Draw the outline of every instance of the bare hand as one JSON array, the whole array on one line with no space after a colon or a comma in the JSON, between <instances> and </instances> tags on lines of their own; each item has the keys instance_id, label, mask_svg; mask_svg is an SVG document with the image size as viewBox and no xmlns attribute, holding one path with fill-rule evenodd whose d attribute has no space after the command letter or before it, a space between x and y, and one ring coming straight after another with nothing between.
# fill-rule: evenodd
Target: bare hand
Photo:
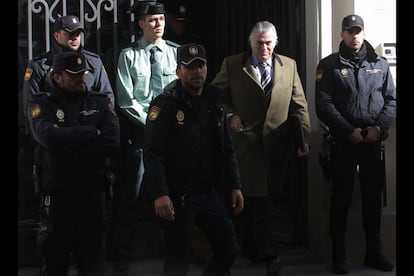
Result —
<instances>
[{"instance_id":1,"label":"bare hand","mask_svg":"<svg viewBox=\"0 0 414 276\"><path fill-rule=\"evenodd\" d=\"M381 135L380 131L375 127L368 127L365 129L367 132L367 134L364 140L364 142L374 142L378 141Z\"/></svg>"},{"instance_id":2,"label":"bare hand","mask_svg":"<svg viewBox=\"0 0 414 276\"><path fill-rule=\"evenodd\" d=\"M166 196L161 196L155 199L154 202L154 206L157 217L158 216L169 221L174 221L174 217L175 213L173 204L169 197L170 196L164 195Z\"/></svg>"},{"instance_id":3,"label":"bare hand","mask_svg":"<svg viewBox=\"0 0 414 276\"><path fill-rule=\"evenodd\" d=\"M231 200L233 212L233 215L236 216L240 214L244 207L244 198L240 189L233 189L231 192Z\"/></svg>"},{"instance_id":4,"label":"bare hand","mask_svg":"<svg viewBox=\"0 0 414 276\"><path fill-rule=\"evenodd\" d=\"M238 114L234 114L228 119L229 121L229 125L231 130L235 132L239 132L243 130L243 127L241 118Z\"/></svg>"},{"instance_id":5,"label":"bare hand","mask_svg":"<svg viewBox=\"0 0 414 276\"><path fill-rule=\"evenodd\" d=\"M361 134L362 129L360 128L355 128L349 137L349 142L353 143L354 144L362 143L364 140L364 139Z\"/></svg>"},{"instance_id":6,"label":"bare hand","mask_svg":"<svg viewBox=\"0 0 414 276\"><path fill-rule=\"evenodd\" d=\"M308 155L309 151L309 147L308 143L305 143L304 147L299 147L297 150L297 156L302 157Z\"/></svg>"}]
</instances>

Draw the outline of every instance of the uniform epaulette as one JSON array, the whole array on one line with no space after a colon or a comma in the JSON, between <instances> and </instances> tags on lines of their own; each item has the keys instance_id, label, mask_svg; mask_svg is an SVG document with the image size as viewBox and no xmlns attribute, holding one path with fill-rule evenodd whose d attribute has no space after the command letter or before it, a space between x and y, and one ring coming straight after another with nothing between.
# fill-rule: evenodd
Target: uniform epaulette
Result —
<instances>
[{"instance_id":1,"label":"uniform epaulette","mask_svg":"<svg viewBox=\"0 0 414 276\"><path fill-rule=\"evenodd\" d=\"M95 91L88 91L89 94L93 96L103 96L108 97L107 94L101 92Z\"/></svg>"},{"instance_id":2,"label":"uniform epaulette","mask_svg":"<svg viewBox=\"0 0 414 276\"><path fill-rule=\"evenodd\" d=\"M140 48L139 41L140 40L136 41L130 43L121 49L120 48L121 53L122 51L126 51L132 49L138 49Z\"/></svg>"},{"instance_id":3,"label":"uniform epaulette","mask_svg":"<svg viewBox=\"0 0 414 276\"><path fill-rule=\"evenodd\" d=\"M177 48L180 47L180 44L178 44L169 40L165 40L166 44L170 46L177 47Z\"/></svg>"},{"instance_id":4,"label":"uniform epaulette","mask_svg":"<svg viewBox=\"0 0 414 276\"><path fill-rule=\"evenodd\" d=\"M36 92L38 93L34 93L30 96L33 98L38 98L42 97L46 95L48 95L48 93L46 92Z\"/></svg>"},{"instance_id":5,"label":"uniform epaulette","mask_svg":"<svg viewBox=\"0 0 414 276\"><path fill-rule=\"evenodd\" d=\"M167 89L163 91L162 95L167 96L172 96L174 92L174 90L172 89Z\"/></svg>"},{"instance_id":6,"label":"uniform epaulette","mask_svg":"<svg viewBox=\"0 0 414 276\"><path fill-rule=\"evenodd\" d=\"M379 58L384 60L388 62L387 58L385 56L381 56L380 55L376 56L379 57Z\"/></svg>"},{"instance_id":7,"label":"uniform epaulette","mask_svg":"<svg viewBox=\"0 0 414 276\"><path fill-rule=\"evenodd\" d=\"M45 58L48 58L49 52L45 52L41 54L40 54L33 58L33 61L37 61Z\"/></svg>"},{"instance_id":8,"label":"uniform epaulette","mask_svg":"<svg viewBox=\"0 0 414 276\"><path fill-rule=\"evenodd\" d=\"M101 57L97 54L87 50L82 50L82 55L83 53L86 57L86 55L95 57L99 58Z\"/></svg>"},{"instance_id":9,"label":"uniform epaulette","mask_svg":"<svg viewBox=\"0 0 414 276\"><path fill-rule=\"evenodd\" d=\"M139 47L140 43L139 45L140 40L136 40L138 41L131 42L125 47L128 48L134 48Z\"/></svg>"}]
</instances>

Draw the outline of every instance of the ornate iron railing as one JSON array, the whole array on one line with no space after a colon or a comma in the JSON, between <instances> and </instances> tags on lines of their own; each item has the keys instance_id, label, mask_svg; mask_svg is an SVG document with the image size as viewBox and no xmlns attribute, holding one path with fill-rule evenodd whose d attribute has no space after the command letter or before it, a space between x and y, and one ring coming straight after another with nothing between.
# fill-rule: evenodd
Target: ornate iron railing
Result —
<instances>
[{"instance_id":1,"label":"ornate iron railing","mask_svg":"<svg viewBox=\"0 0 414 276\"><path fill-rule=\"evenodd\" d=\"M96 1L88 0L81 0L77 1L73 0L68 1L64 0L56 0L52 1L40 0L28 0L27 7L27 35L28 51L27 55L29 60L33 58L33 50L34 34L33 30L35 22L44 24L43 28L44 40L44 51L48 51L50 48L50 30L51 26L59 16L67 15L69 7L73 11L78 11L78 14L74 13L73 14L78 16L84 29L87 23L95 23L96 31L97 35L96 46L98 54L102 52L101 30L102 26L102 21L104 17L103 12L112 13L111 18L113 25L114 42L116 43L116 39L118 19L118 0L100 0ZM84 42L84 34L82 34L82 42Z\"/></svg>"}]
</instances>

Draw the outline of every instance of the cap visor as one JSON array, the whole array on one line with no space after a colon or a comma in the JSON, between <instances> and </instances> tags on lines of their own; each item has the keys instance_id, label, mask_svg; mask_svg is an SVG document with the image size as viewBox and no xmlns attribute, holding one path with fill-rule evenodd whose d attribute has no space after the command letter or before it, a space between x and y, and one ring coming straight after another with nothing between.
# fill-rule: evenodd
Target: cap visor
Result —
<instances>
[{"instance_id":1,"label":"cap visor","mask_svg":"<svg viewBox=\"0 0 414 276\"><path fill-rule=\"evenodd\" d=\"M81 32L85 33L84 29L82 27L78 27L76 28L71 29L67 28L64 28L65 31L70 33L74 32L78 30L83 31Z\"/></svg>"},{"instance_id":2,"label":"cap visor","mask_svg":"<svg viewBox=\"0 0 414 276\"><path fill-rule=\"evenodd\" d=\"M194 61L196 60L200 60L204 62L205 63L207 63L206 59L204 59L200 57L196 57L192 59L186 62L187 61L181 61L181 64L185 65L189 65L190 64Z\"/></svg>"},{"instance_id":3,"label":"cap visor","mask_svg":"<svg viewBox=\"0 0 414 276\"><path fill-rule=\"evenodd\" d=\"M358 28L363 29L363 26L356 24L357 25L352 25L348 27L343 28L346 30L348 30L352 28Z\"/></svg>"},{"instance_id":4,"label":"cap visor","mask_svg":"<svg viewBox=\"0 0 414 276\"><path fill-rule=\"evenodd\" d=\"M83 69L77 71L73 71L68 69L65 69L63 70L71 74L76 75L81 73L84 72L88 71L88 70L87 68L83 68Z\"/></svg>"}]
</instances>

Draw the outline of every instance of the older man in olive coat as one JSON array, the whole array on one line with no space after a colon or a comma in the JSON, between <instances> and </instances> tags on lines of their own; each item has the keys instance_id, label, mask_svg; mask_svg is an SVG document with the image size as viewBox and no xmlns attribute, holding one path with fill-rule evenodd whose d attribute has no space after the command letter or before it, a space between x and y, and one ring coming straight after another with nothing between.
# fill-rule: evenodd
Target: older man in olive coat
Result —
<instances>
[{"instance_id":1,"label":"older man in olive coat","mask_svg":"<svg viewBox=\"0 0 414 276\"><path fill-rule=\"evenodd\" d=\"M291 58L274 53L274 48L277 43L277 34L274 25L267 21L256 22L251 32L249 38L251 49L247 52L224 58L220 71L211 84L224 91L228 97L227 106L228 117L238 160L243 189L247 199L246 208L256 209L251 214L250 226L256 227L251 234L253 247L242 244L242 253L257 261L265 260L268 265L277 259L271 235L271 203L269 195L273 192L281 191L283 184L286 179L287 168L291 145L297 148L297 154L302 157L308 153L309 147L306 141L310 134L310 122L307 103L295 61ZM293 128L289 119L293 116L301 119L304 131ZM300 132L304 133L302 143L294 143L295 139ZM265 69L269 73L271 81L267 84L260 83L266 78ZM266 222L261 226L260 217ZM253 203L258 201L262 203Z\"/></svg>"}]
</instances>

